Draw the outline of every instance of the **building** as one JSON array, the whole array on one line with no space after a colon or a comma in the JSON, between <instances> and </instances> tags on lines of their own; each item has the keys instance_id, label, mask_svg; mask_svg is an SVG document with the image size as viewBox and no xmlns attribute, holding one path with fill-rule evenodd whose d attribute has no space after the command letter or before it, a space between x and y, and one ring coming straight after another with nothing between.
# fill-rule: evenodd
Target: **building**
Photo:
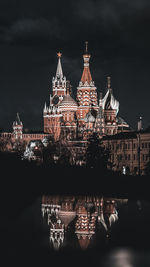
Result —
<instances>
[{"instance_id":1,"label":"building","mask_svg":"<svg viewBox=\"0 0 150 267\"><path fill-rule=\"evenodd\" d=\"M107 148L110 152L110 159L113 164L113 167L114 171L119 171L124 174L138 175L142 175L145 174L145 170L148 163L150 163L150 129L148 129L144 131L137 131L125 133L121 133L111 136L107 136L103 137L102 141L105 148Z\"/></svg>"},{"instance_id":2,"label":"building","mask_svg":"<svg viewBox=\"0 0 150 267\"><path fill-rule=\"evenodd\" d=\"M89 63L91 55L88 53L87 42L86 43L86 49L83 58L84 64L83 68L83 72L77 88L77 95L75 100L71 95L71 88L70 83L63 74L61 62L61 58L62 54L60 52L57 54L58 58L58 63L55 77L53 77L52 82L52 94L50 94L50 98L49 105L45 104L43 112L44 124L44 133L51 134L53 135L55 140L58 140L63 137L68 140L75 140L79 138L86 140L94 131L101 137L105 135L112 135L124 131L130 131L129 126L123 119L118 116L119 108L119 102L115 99L111 85L111 78L107 76L107 91L103 98L101 92L99 97L98 94L97 89L91 75L90 68L90 63Z\"/></svg>"},{"instance_id":3,"label":"building","mask_svg":"<svg viewBox=\"0 0 150 267\"><path fill-rule=\"evenodd\" d=\"M62 53L57 53L58 61L55 75L52 79L52 88L50 93L49 102L44 104L43 115L43 132L24 132L23 128L23 124L19 117L19 113L17 113L16 119L13 123L13 132L1 132L0 144L1 150L20 151L24 150L24 157L30 159L36 159L36 149L48 146L50 137L51 137L57 142L65 142L70 152L70 163L73 165L84 165L86 152L89 137L95 132L102 141L104 147L109 149L114 170L126 174L144 174L144 170L147 164L150 160L150 131L142 131L141 126L142 121L140 120L138 124L138 132L131 130L127 122L119 116L119 102L115 99L111 83L111 78L107 77L106 93L103 97L102 93L95 85L90 70L90 60L91 56L88 51L88 43L86 42L85 52L83 55L83 71L76 93L76 99L73 98L70 83L64 75L61 62ZM59 157L58 155L54 155L55 159Z\"/></svg>"}]
</instances>

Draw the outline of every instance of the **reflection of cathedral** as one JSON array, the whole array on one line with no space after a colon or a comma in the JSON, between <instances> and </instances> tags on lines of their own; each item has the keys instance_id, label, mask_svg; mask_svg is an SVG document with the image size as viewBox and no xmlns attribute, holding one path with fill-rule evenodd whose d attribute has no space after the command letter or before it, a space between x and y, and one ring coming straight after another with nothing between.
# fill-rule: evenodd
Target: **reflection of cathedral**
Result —
<instances>
[{"instance_id":1,"label":"reflection of cathedral","mask_svg":"<svg viewBox=\"0 0 150 267\"><path fill-rule=\"evenodd\" d=\"M64 241L66 237L69 227L73 227L76 237L78 241L78 247L84 250L90 246L91 241L95 235L96 231L97 225L104 229L106 238L107 238L111 228L112 224L118 220L117 203L120 201L116 199L111 199L99 197L86 197L84 196L80 197L68 196L70 197L62 196L42 196L42 212L43 218L45 218L48 224L49 228L49 240L53 247L57 250L60 248L65 246Z\"/></svg>"},{"instance_id":2,"label":"reflection of cathedral","mask_svg":"<svg viewBox=\"0 0 150 267\"><path fill-rule=\"evenodd\" d=\"M118 116L119 106L119 102L114 98L112 90L111 85L110 77L107 78L107 91L104 97L102 99L102 93L100 93L100 98L98 102L97 90L91 75L89 65L90 55L87 49L87 43L86 46L86 50L83 56L84 63L84 67L81 79L77 88L77 95L75 101L71 95L71 87L69 81L66 81L66 78L63 74L61 63L61 53L58 53L58 63L57 67L56 76L52 80L52 95L50 95L50 104L48 107L45 103L44 112L44 133L51 133L55 138L56 141L60 138L61 134L68 139L74 139L80 136L84 139L95 131L99 136L116 134L121 131L128 131L129 127L127 123L122 119Z\"/></svg>"}]
</instances>

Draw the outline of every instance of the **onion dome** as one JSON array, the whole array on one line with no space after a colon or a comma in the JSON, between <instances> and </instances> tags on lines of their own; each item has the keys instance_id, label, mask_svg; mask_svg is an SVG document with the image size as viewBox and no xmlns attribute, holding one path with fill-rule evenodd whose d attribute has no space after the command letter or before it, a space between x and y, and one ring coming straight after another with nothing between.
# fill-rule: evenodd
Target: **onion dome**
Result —
<instances>
[{"instance_id":1,"label":"onion dome","mask_svg":"<svg viewBox=\"0 0 150 267\"><path fill-rule=\"evenodd\" d=\"M67 227L70 223L75 217L76 216L76 212L75 211L71 211L61 210L59 212L58 210L58 215L61 220L64 224L65 226L65 230Z\"/></svg>"},{"instance_id":2,"label":"onion dome","mask_svg":"<svg viewBox=\"0 0 150 267\"><path fill-rule=\"evenodd\" d=\"M118 113L119 109L119 103L115 98L112 93L112 89L110 87L110 77L107 77L107 83L108 81L107 88L108 89L106 94L103 99L102 102L103 109L109 109L116 110L116 114Z\"/></svg>"},{"instance_id":3,"label":"onion dome","mask_svg":"<svg viewBox=\"0 0 150 267\"><path fill-rule=\"evenodd\" d=\"M70 88L69 86L70 86L68 83L67 89L67 93L64 97L62 101L59 106L61 112L62 111L77 111L77 108L78 106L76 102L71 96L69 92Z\"/></svg>"},{"instance_id":4,"label":"onion dome","mask_svg":"<svg viewBox=\"0 0 150 267\"><path fill-rule=\"evenodd\" d=\"M63 111L76 111L78 106L77 105L76 101L69 95L65 95L63 99L59 106L60 110Z\"/></svg>"},{"instance_id":5,"label":"onion dome","mask_svg":"<svg viewBox=\"0 0 150 267\"><path fill-rule=\"evenodd\" d=\"M85 122L88 123L89 122L94 123L95 122L95 118L92 114L90 110L86 115L85 118Z\"/></svg>"}]
</instances>

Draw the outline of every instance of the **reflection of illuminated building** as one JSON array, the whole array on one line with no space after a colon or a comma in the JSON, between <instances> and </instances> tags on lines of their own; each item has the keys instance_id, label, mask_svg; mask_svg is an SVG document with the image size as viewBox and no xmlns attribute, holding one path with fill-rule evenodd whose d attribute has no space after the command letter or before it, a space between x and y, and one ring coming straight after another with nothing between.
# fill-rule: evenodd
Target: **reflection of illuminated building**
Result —
<instances>
[{"instance_id":1,"label":"reflection of illuminated building","mask_svg":"<svg viewBox=\"0 0 150 267\"><path fill-rule=\"evenodd\" d=\"M50 221L50 238L49 236L50 242L52 242L54 249L58 250L62 245L64 240L64 225L61 221L61 220L57 218L55 222Z\"/></svg>"},{"instance_id":2,"label":"reflection of illuminated building","mask_svg":"<svg viewBox=\"0 0 150 267\"><path fill-rule=\"evenodd\" d=\"M80 246L82 249L86 249L89 245L90 241L92 237L95 232L95 224L96 218L95 213L91 214L86 209L84 205L79 204L77 211L77 216L78 216L75 227L75 232L79 241Z\"/></svg>"},{"instance_id":3,"label":"reflection of illuminated building","mask_svg":"<svg viewBox=\"0 0 150 267\"><path fill-rule=\"evenodd\" d=\"M75 217L76 216L76 212L74 211L73 210L73 203L68 201L67 202L63 202L61 208L58 213L59 218L61 219L65 226L65 228L66 230L68 226Z\"/></svg>"},{"instance_id":4,"label":"reflection of illuminated building","mask_svg":"<svg viewBox=\"0 0 150 267\"><path fill-rule=\"evenodd\" d=\"M108 237L110 233L111 226L118 220L117 203L126 203L125 201L116 199L99 197L85 196L80 197L68 196L70 197L62 196L42 196L42 214L44 218L46 218L49 228L49 238L50 242L57 251L61 246L65 246L64 241L70 225L70 228L74 230L79 243L81 249L87 249L92 242L90 242L96 238L97 225L100 230L100 228L105 229L105 236Z\"/></svg>"}]
</instances>

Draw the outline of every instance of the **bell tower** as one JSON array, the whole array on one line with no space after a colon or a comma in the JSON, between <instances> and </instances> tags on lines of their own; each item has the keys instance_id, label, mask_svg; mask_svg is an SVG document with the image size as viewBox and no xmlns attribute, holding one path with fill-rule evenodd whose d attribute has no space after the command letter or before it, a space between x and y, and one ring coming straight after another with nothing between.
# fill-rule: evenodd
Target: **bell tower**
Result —
<instances>
[{"instance_id":1,"label":"bell tower","mask_svg":"<svg viewBox=\"0 0 150 267\"><path fill-rule=\"evenodd\" d=\"M84 123L84 119L87 113L92 109L97 111L98 110L97 97L96 87L95 87L93 79L92 81L91 71L90 73L89 63L91 55L88 52L88 43L86 40L85 45L85 53L83 54L84 66L83 72L81 78L81 82L80 80L79 85L77 88L77 101L79 106L78 109L77 113L77 117L79 121L79 125L81 125Z\"/></svg>"},{"instance_id":2,"label":"bell tower","mask_svg":"<svg viewBox=\"0 0 150 267\"><path fill-rule=\"evenodd\" d=\"M66 96L66 78L67 77L63 76L62 66L61 63L61 59L62 53L58 52L57 54L58 60L57 68L55 77L53 77L52 82L52 93L53 97L56 95L62 98L65 94Z\"/></svg>"},{"instance_id":3,"label":"bell tower","mask_svg":"<svg viewBox=\"0 0 150 267\"><path fill-rule=\"evenodd\" d=\"M17 113L16 118L16 119L13 123L13 134L15 138L16 139L22 139L23 127L23 125L20 119L19 114L20 113Z\"/></svg>"}]
</instances>

